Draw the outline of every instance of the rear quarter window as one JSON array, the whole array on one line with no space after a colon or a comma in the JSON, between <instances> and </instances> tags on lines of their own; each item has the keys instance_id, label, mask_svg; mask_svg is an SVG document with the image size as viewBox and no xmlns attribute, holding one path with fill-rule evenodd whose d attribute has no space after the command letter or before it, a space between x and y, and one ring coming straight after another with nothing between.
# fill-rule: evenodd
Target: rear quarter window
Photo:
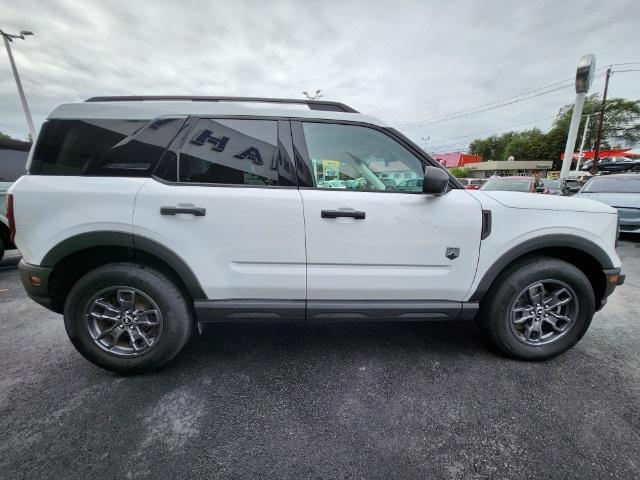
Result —
<instances>
[{"instance_id":1,"label":"rear quarter window","mask_svg":"<svg viewBox=\"0 0 640 480\"><path fill-rule=\"evenodd\" d=\"M151 120L139 120L86 119L80 120L49 120L44 124L36 146L30 172L31 174L48 175L111 176L149 176L169 143L177 132L184 119L177 118Z\"/></svg>"}]
</instances>

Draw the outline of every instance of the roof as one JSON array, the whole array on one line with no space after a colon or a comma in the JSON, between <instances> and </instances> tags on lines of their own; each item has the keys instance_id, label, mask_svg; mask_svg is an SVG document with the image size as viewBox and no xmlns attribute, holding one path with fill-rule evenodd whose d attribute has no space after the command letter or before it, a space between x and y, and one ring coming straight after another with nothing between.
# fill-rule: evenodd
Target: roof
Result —
<instances>
[{"instance_id":1,"label":"roof","mask_svg":"<svg viewBox=\"0 0 640 480\"><path fill-rule=\"evenodd\" d=\"M482 160L482 156L463 153L464 152L451 152L449 153L438 153L434 154L434 158L440 163L444 166L448 168L455 167L460 167L467 164L481 162Z\"/></svg>"},{"instance_id":2,"label":"roof","mask_svg":"<svg viewBox=\"0 0 640 480\"><path fill-rule=\"evenodd\" d=\"M336 102L312 102L282 99L245 99L239 100L226 97L194 97L202 100L190 100L191 97L155 97L160 100L119 100L126 97L96 97L87 102L63 104L54 109L48 119L120 119L145 120L170 115L191 115L258 116L356 121L384 127L389 126L380 120L358 113L319 109L318 104L329 105L343 105ZM177 98L177 100L165 100L165 98Z\"/></svg>"}]
</instances>

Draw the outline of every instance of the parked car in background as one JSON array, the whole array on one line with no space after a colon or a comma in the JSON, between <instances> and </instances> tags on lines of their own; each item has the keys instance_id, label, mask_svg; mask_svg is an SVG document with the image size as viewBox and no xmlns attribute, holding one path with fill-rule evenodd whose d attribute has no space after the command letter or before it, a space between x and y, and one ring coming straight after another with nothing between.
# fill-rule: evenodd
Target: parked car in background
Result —
<instances>
[{"instance_id":1,"label":"parked car in background","mask_svg":"<svg viewBox=\"0 0 640 480\"><path fill-rule=\"evenodd\" d=\"M640 160L623 157L604 157L599 159L598 166L597 164L598 171L609 172L619 172L640 171ZM586 160L579 170L586 171L592 170L593 160Z\"/></svg>"},{"instance_id":2,"label":"parked car in background","mask_svg":"<svg viewBox=\"0 0 640 480\"><path fill-rule=\"evenodd\" d=\"M468 178L462 178L458 179L465 189L470 190L479 190L483 184L482 179Z\"/></svg>"},{"instance_id":3,"label":"parked car in background","mask_svg":"<svg viewBox=\"0 0 640 480\"><path fill-rule=\"evenodd\" d=\"M494 177L489 180L479 189L485 191L514 191L534 193L548 193L548 190L540 179L536 177L512 176L506 177Z\"/></svg>"},{"instance_id":4,"label":"parked car in background","mask_svg":"<svg viewBox=\"0 0 640 480\"><path fill-rule=\"evenodd\" d=\"M556 195L563 195L562 182L560 179L546 179L542 182L547 189L549 194Z\"/></svg>"},{"instance_id":5,"label":"parked car in background","mask_svg":"<svg viewBox=\"0 0 640 480\"><path fill-rule=\"evenodd\" d=\"M619 175L598 176L591 178L584 186L576 196L599 201L617 209L619 216L619 227L621 232L627 232L640 234L640 174L617 174Z\"/></svg>"},{"instance_id":6,"label":"parked car in background","mask_svg":"<svg viewBox=\"0 0 640 480\"><path fill-rule=\"evenodd\" d=\"M31 143L10 139L0 139L0 259L1 261L6 250L15 249L10 233L10 222L6 215L7 207L6 203L7 191L14 181L26 172L26 163Z\"/></svg>"}]
</instances>

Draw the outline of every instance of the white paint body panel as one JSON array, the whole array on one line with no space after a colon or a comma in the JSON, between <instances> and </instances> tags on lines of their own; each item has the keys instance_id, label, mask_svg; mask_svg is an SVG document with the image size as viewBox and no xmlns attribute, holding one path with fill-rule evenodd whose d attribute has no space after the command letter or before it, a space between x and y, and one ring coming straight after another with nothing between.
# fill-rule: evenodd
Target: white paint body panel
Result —
<instances>
[{"instance_id":1,"label":"white paint body panel","mask_svg":"<svg viewBox=\"0 0 640 480\"><path fill-rule=\"evenodd\" d=\"M136 193L147 180L143 178L60 176L26 175L16 181L8 191L14 195L14 209L17 228L15 243L20 250L26 262L39 265L46 253L59 243L66 239L82 233L100 231L132 232L132 218Z\"/></svg>"},{"instance_id":2,"label":"white paint body panel","mask_svg":"<svg viewBox=\"0 0 640 480\"><path fill-rule=\"evenodd\" d=\"M476 268L481 231L481 205L464 190L454 190L443 196L397 193L362 192L339 190L301 190L304 203L307 240L307 272L308 300L462 300L471 285ZM367 212L364 220L348 218L321 218L322 209L329 210L348 209ZM445 256L447 246L460 248L460 257L452 260Z\"/></svg>"},{"instance_id":3,"label":"white paint body panel","mask_svg":"<svg viewBox=\"0 0 640 480\"><path fill-rule=\"evenodd\" d=\"M515 192L496 192L468 191L471 195L481 202L483 207L492 211L492 228L491 235L481 243L478 271L466 299L470 298L483 276L499 257L512 248L528 240L542 235L557 234L573 235L590 241L601 248L610 258L614 267L621 267L621 261L615 251L617 216L615 210L598 202L547 195ZM566 205L579 211L565 209ZM559 209L551 209L552 205L557 205ZM518 205L510 208L504 204ZM549 208L539 209L539 204Z\"/></svg>"},{"instance_id":4,"label":"white paint body panel","mask_svg":"<svg viewBox=\"0 0 640 480\"><path fill-rule=\"evenodd\" d=\"M150 179L139 192L134 213L134 234L152 239L179 255L194 272L209 299L271 299L304 300L306 293L304 220L300 193L296 188L208 187L185 185L167 185ZM200 217L183 214L172 216L160 216L160 207L188 204L206 208L206 216Z\"/></svg>"}]
</instances>

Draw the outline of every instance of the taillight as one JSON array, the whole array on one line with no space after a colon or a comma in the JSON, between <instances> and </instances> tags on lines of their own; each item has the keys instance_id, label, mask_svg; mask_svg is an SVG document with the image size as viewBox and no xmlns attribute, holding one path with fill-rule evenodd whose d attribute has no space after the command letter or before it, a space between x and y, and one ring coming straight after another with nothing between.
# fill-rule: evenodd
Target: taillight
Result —
<instances>
[{"instance_id":1,"label":"taillight","mask_svg":"<svg viewBox=\"0 0 640 480\"><path fill-rule=\"evenodd\" d=\"M16 230L16 226L14 212L14 198L12 194L7 194L7 207L6 216L8 221L10 232L10 239L13 244L15 238Z\"/></svg>"}]
</instances>

